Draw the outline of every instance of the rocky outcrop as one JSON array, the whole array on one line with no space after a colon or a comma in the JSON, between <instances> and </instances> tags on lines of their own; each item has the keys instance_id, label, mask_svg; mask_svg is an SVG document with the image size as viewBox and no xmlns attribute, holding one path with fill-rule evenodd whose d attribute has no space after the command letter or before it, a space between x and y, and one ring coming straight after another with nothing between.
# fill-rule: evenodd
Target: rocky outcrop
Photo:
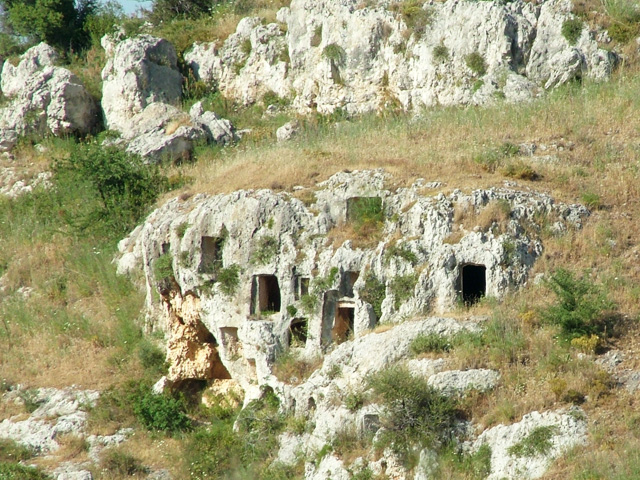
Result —
<instances>
[{"instance_id":1,"label":"rocky outcrop","mask_svg":"<svg viewBox=\"0 0 640 480\"><path fill-rule=\"evenodd\" d=\"M97 123L97 107L94 100L76 76L68 70L55 65L58 60L57 52L42 42L23 54L18 65L14 66L7 59L2 67L1 84L2 93L9 103L0 110L0 150L7 151L14 147L19 137L29 134L41 137L48 135L60 136L64 135L89 133Z\"/></svg>"},{"instance_id":2,"label":"rocky outcrop","mask_svg":"<svg viewBox=\"0 0 640 480\"><path fill-rule=\"evenodd\" d=\"M450 0L444 3L425 3L422 13L403 17L401 3L324 0L319 1L293 0L290 7L278 11L278 23L263 25L258 18L244 18L235 31L219 49L215 44L197 44L184 56L197 78L215 85L227 96L248 104L258 101L269 91L292 100L295 108L302 112L316 110L326 114L340 108L354 114L399 106L406 110L431 105L482 104L504 97L509 101L522 101L536 96L542 88L548 88L585 76L600 80L608 78L615 63L614 55L600 48L585 24L574 45L562 35L562 25L573 17L570 0L547 0L536 4L520 0L513 2L481 2Z\"/></svg>"},{"instance_id":3,"label":"rocky outcrop","mask_svg":"<svg viewBox=\"0 0 640 480\"><path fill-rule=\"evenodd\" d=\"M534 219L543 219L559 233L579 226L587 212L584 207L556 204L548 195L504 189L479 190L469 193L429 194L429 186L423 181L390 192L384 185L390 178L382 171L365 171L349 173L340 172L311 190L298 189L294 195L266 190L236 192L226 195L198 195L186 200L173 199L152 213L140 227L120 243L121 256L118 263L120 273L142 270L147 294L149 328L173 332L179 319L196 318L209 333L228 376L239 382L249 399L259 394L259 386L271 379L271 364L280 349L297 342L308 357L317 356L352 337L358 338L380 323L395 322L429 311L444 312L455 306L459 299L472 302L482 295L500 298L505 292L527 282L527 273L544 248ZM356 232L362 207L378 215L369 226L374 239L364 243ZM210 371L212 356L193 353L192 359L206 358L200 366L190 365L193 371ZM169 267L160 279L156 265L162 264ZM330 244L333 237L343 239L341 244ZM217 374L209 378L227 378Z\"/></svg>"},{"instance_id":4,"label":"rocky outcrop","mask_svg":"<svg viewBox=\"0 0 640 480\"><path fill-rule=\"evenodd\" d=\"M60 390L49 388L25 393L18 389L11 391L4 395L3 401L21 401L21 395L29 395L29 401L38 406L27 419L20 420L6 419L0 422L0 438L11 439L31 448L38 453L47 453L58 449L59 445L55 438L62 434L68 434L81 435L86 424L87 414L85 410L96 402L99 392L91 391L84 391L71 387Z\"/></svg>"},{"instance_id":5,"label":"rocky outcrop","mask_svg":"<svg viewBox=\"0 0 640 480\"><path fill-rule=\"evenodd\" d=\"M188 158L197 143L213 142L224 145L237 139L230 121L218 118L213 112L205 112L201 103L196 104L188 115L177 107L182 101L182 76L177 67L177 56L174 48L168 41L147 35L141 35L133 38L123 39L107 36L101 41L107 56L107 63L102 73L103 83L103 97L102 104L106 127L120 134L120 138L110 142L125 147L128 152L139 155L151 162L174 161Z\"/></svg>"},{"instance_id":6,"label":"rocky outcrop","mask_svg":"<svg viewBox=\"0 0 640 480\"><path fill-rule=\"evenodd\" d=\"M587 424L584 412L577 407L568 411L548 412L533 412L524 416L521 421L510 425L499 425L483 432L473 444L474 450L486 444L491 450L491 473L487 478L491 480L508 479L508 480L540 478L556 458L573 448L587 443Z\"/></svg>"}]
</instances>

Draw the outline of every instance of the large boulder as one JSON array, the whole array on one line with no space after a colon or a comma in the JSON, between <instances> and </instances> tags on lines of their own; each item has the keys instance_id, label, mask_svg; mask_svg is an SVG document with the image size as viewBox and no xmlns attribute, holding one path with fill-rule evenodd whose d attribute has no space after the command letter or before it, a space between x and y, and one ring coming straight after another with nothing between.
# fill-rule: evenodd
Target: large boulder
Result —
<instances>
[{"instance_id":1,"label":"large boulder","mask_svg":"<svg viewBox=\"0 0 640 480\"><path fill-rule=\"evenodd\" d=\"M188 115L177 107L182 101L182 76L177 67L177 56L174 48L168 41L148 35L141 35L133 38L123 39L106 35L101 41L107 55L107 63L102 73L103 81L103 98L102 103L106 127L119 133L121 138L115 142L122 145L128 152L139 155L151 162L174 161L188 158L197 142L211 142L225 145L236 139L233 127L229 121L219 118L212 112L206 112L200 103L196 104Z\"/></svg>"},{"instance_id":2,"label":"large boulder","mask_svg":"<svg viewBox=\"0 0 640 480\"><path fill-rule=\"evenodd\" d=\"M147 35L142 35L119 41L118 37L105 36L102 40L102 45L106 52L107 62L102 72L103 86L102 106L104 114L106 128L122 132L128 132L136 123L133 119L148 106L157 102L178 105L181 100L182 77L177 66L177 54L172 44L166 40Z\"/></svg>"},{"instance_id":3,"label":"large boulder","mask_svg":"<svg viewBox=\"0 0 640 480\"><path fill-rule=\"evenodd\" d=\"M58 60L58 56L54 49L42 43L23 53L17 66L12 65L8 60L4 62L0 85L4 96L10 103L0 110L0 150L10 150L21 136L32 134L39 136L52 135L85 134L90 132L97 123L97 107L94 100L82 84L79 78L68 70L54 65Z\"/></svg>"},{"instance_id":4,"label":"large boulder","mask_svg":"<svg viewBox=\"0 0 640 480\"><path fill-rule=\"evenodd\" d=\"M439 104L483 104L500 97L514 102L531 99L541 91L577 78L588 76L600 80L608 78L615 61L614 55L598 47L593 35L585 24L575 46L562 35L562 25L573 18L570 0L543 0L537 4L520 0L512 2L491 1L485 2L451 0L425 3L423 17L404 18L400 9L392 9L387 1L363 2L356 0L292 0L290 7L278 11L278 23L264 25L256 18L245 18L223 45L197 44L184 57L196 77L217 86L225 95L248 104L259 100L269 91L292 100L295 108L303 113L316 109L322 113L330 113L341 107L351 113L360 113L388 107L417 108Z\"/></svg>"}]
</instances>

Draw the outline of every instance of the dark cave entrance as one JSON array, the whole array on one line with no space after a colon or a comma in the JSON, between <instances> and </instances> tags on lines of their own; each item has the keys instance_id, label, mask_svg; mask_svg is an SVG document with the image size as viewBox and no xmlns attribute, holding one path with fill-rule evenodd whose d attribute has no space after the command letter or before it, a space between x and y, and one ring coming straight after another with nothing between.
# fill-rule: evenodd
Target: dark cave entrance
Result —
<instances>
[{"instance_id":1,"label":"dark cave entrance","mask_svg":"<svg viewBox=\"0 0 640 480\"><path fill-rule=\"evenodd\" d=\"M304 346L307 340L308 322L307 318L295 318L290 322L289 333L289 346L296 345L300 346Z\"/></svg>"},{"instance_id":2,"label":"dark cave entrance","mask_svg":"<svg viewBox=\"0 0 640 480\"><path fill-rule=\"evenodd\" d=\"M264 312L279 312L281 308L281 297L279 285L277 277L274 275L260 275L254 277L252 301L252 314L258 314Z\"/></svg>"},{"instance_id":3,"label":"dark cave entrance","mask_svg":"<svg viewBox=\"0 0 640 480\"><path fill-rule=\"evenodd\" d=\"M341 343L345 341L353 335L355 315L355 308L352 306L343 306L339 305L336 312L333 329L332 330L332 339L337 343Z\"/></svg>"},{"instance_id":4,"label":"dark cave entrance","mask_svg":"<svg viewBox=\"0 0 640 480\"><path fill-rule=\"evenodd\" d=\"M200 273L214 274L222 267L222 251L225 240L224 236L220 237L202 236L201 239L201 259L199 267Z\"/></svg>"},{"instance_id":5,"label":"dark cave entrance","mask_svg":"<svg viewBox=\"0 0 640 480\"><path fill-rule=\"evenodd\" d=\"M465 305L473 305L486 295L486 269L485 265L470 264L462 266L460 277L462 299Z\"/></svg>"}]
</instances>

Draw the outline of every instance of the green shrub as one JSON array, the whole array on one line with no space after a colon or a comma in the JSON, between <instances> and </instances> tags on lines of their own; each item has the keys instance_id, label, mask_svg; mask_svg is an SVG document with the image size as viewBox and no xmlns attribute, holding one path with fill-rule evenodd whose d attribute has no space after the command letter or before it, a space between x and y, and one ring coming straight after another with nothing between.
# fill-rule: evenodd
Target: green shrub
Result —
<instances>
[{"instance_id":1,"label":"green shrub","mask_svg":"<svg viewBox=\"0 0 640 480\"><path fill-rule=\"evenodd\" d=\"M364 286L358 292L361 299L372 306L375 314L378 319L382 316L382 303L386 296L386 289L385 284L376 277L371 271L366 274Z\"/></svg>"},{"instance_id":2,"label":"green shrub","mask_svg":"<svg viewBox=\"0 0 640 480\"><path fill-rule=\"evenodd\" d=\"M116 148L104 147L96 143L74 146L69 157L56 160L54 167L54 185L60 191L70 190L83 199L80 204L76 203L61 205L59 213L68 223L80 230L100 233L109 238L119 238L137 225L139 221L160 194L168 189L167 179L160 174L157 167L144 164L141 159Z\"/></svg>"},{"instance_id":3,"label":"green shrub","mask_svg":"<svg viewBox=\"0 0 640 480\"><path fill-rule=\"evenodd\" d=\"M449 468L448 472L451 471L463 474L459 477L468 480L483 480L489 476L491 472L491 447L487 444L483 444L474 452L466 452L460 449L457 445L444 451L440 456L439 461L439 468L442 470L445 466ZM445 478L441 475L436 478Z\"/></svg>"},{"instance_id":4,"label":"green shrub","mask_svg":"<svg viewBox=\"0 0 640 480\"><path fill-rule=\"evenodd\" d=\"M300 300L302 307L305 313L310 314L314 313L315 309L317 308L318 302L318 297L314 295L310 294L303 294Z\"/></svg>"},{"instance_id":5,"label":"green shrub","mask_svg":"<svg viewBox=\"0 0 640 480\"><path fill-rule=\"evenodd\" d=\"M431 11L423 8L424 2L420 0L404 0L391 6L392 10L400 13L409 30L415 34L419 38L424 34L426 27L430 24L432 15Z\"/></svg>"},{"instance_id":6,"label":"green shrub","mask_svg":"<svg viewBox=\"0 0 640 480\"><path fill-rule=\"evenodd\" d=\"M186 232L189 227L189 223L187 222L181 222L175 229L175 231L179 238L183 238Z\"/></svg>"},{"instance_id":7,"label":"green shrub","mask_svg":"<svg viewBox=\"0 0 640 480\"><path fill-rule=\"evenodd\" d=\"M393 278L390 283L390 290L394 297L394 307L397 309L404 303L413 296L418 279L418 274L407 274L409 275L397 276Z\"/></svg>"},{"instance_id":8,"label":"green shrub","mask_svg":"<svg viewBox=\"0 0 640 480\"><path fill-rule=\"evenodd\" d=\"M198 430L189 436L184 444L182 458L191 477L197 479L224 478L242 464L243 443L240 437L233 429L233 419L225 421L215 421L208 428Z\"/></svg>"},{"instance_id":9,"label":"green shrub","mask_svg":"<svg viewBox=\"0 0 640 480\"><path fill-rule=\"evenodd\" d=\"M145 338L138 344L138 355L141 365L152 375L165 375L167 368L165 352L155 344Z\"/></svg>"},{"instance_id":10,"label":"green shrub","mask_svg":"<svg viewBox=\"0 0 640 480\"><path fill-rule=\"evenodd\" d=\"M210 0L153 0L153 6L149 16L150 21L155 24L168 23L177 18L188 19L195 19L209 13L212 3Z\"/></svg>"},{"instance_id":11,"label":"green shrub","mask_svg":"<svg viewBox=\"0 0 640 480\"><path fill-rule=\"evenodd\" d=\"M446 46L442 43L433 48L432 55L435 61L440 62L444 62L448 60L449 60L450 56L449 51Z\"/></svg>"},{"instance_id":12,"label":"green shrub","mask_svg":"<svg viewBox=\"0 0 640 480\"><path fill-rule=\"evenodd\" d=\"M186 401L182 398L178 398L163 394L154 394L147 386L140 389L134 401L133 410L138 419L143 426L149 430L166 432L170 434L181 431L187 430L191 427L191 422L186 414Z\"/></svg>"},{"instance_id":13,"label":"green shrub","mask_svg":"<svg viewBox=\"0 0 640 480\"><path fill-rule=\"evenodd\" d=\"M415 266L418 262L418 256L407 246L403 244L399 245L392 245L388 247L385 252L385 263L388 263L391 258L394 257L402 258L403 259Z\"/></svg>"},{"instance_id":14,"label":"green shrub","mask_svg":"<svg viewBox=\"0 0 640 480\"><path fill-rule=\"evenodd\" d=\"M451 351L452 346L451 342L447 337L434 333L428 334L421 334L414 338L410 344L410 348L413 354L418 355L424 353L438 353Z\"/></svg>"},{"instance_id":15,"label":"green shrub","mask_svg":"<svg viewBox=\"0 0 640 480\"><path fill-rule=\"evenodd\" d=\"M316 277L313 282L312 292L316 295L320 295L326 291L331 289L334 285L339 273L339 269L336 267L332 267L329 271L326 276L322 277Z\"/></svg>"},{"instance_id":16,"label":"green shrub","mask_svg":"<svg viewBox=\"0 0 640 480\"><path fill-rule=\"evenodd\" d=\"M148 473L148 469L136 458L127 452L122 448L108 448L102 454L100 465L102 471L107 472L112 475L123 476L132 476L134 475Z\"/></svg>"},{"instance_id":17,"label":"green shrub","mask_svg":"<svg viewBox=\"0 0 640 480\"><path fill-rule=\"evenodd\" d=\"M252 255L252 262L258 264L263 265L269 263L278 252L278 242L276 238L272 236L263 236L259 241L257 247L254 251Z\"/></svg>"},{"instance_id":18,"label":"green shrub","mask_svg":"<svg viewBox=\"0 0 640 480\"><path fill-rule=\"evenodd\" d=\"M574 274L564 269L558 269L544 282L556 297L556 302L541 311L541 318L547 323L559 326L564 337L570 339L582 336L601 335L605 332L606 322L604 317L606 312L614 308L614 304L607 298L606 294L587 277L576 278Z\"/></svg>"},{"instance_id":19,"label":"green shrub","mask_svg":"<svg viewBox=\"0 0 640 480\"><path fill-rule=\"evenodd\" d=\"M541 426L543 427L538 427L531 431L531 433L519 442L510 447L508 450L509 455L520 457L532 457L547 454L551 449L553 445L551 440L557 431L557 427L553 426Z\"/></svg>"},{"instance_id":20,"label":"green shrub","mask_svg":"<svg viewBox=\"0 0 640 480\"><path fill-rule=\"evenodd\" d=\"M575 45L580 37L583 27L583 22L578 18L572 18L564 21L561 28L561 32L563 36L567 41L571 45Z\"/></svg>"},{"instance_id":21,"label":"green shrub","mask_svg":"<svg viewBox=\"0 0 640 480\"><path fill-rule=\"evenodd\" d=\"M173 259L170 253L168 252L158 257L154 262L153 268L155 277L158 282L164 281L170 279L174 277L173 264Z\"/></svg>"},{"instance_id":22,"label":"green shrub","mask_svg":"<svg viewBox=\"0 0 640 480\"><path fill-rule=\"evenodd\" d=\"M486 73L487 66L484 57L477 51L465 56L465 62L469 69L477 75L482 76Z\"/></svg>"},{"instance_id":23,"label":"green shrub","mask_svg":"<svg viewBox=\"0 0 640 480\"><path fill-rule=\"evenodd\" d=\"M222 293L228 296L234 295L237 290L239 286L240 280L239 281L240 268L238 264L233 264L228 267L223 268L218 272L217 276L217 280L219 283L219 287Z\"/></svg>"},{"instance_id":24,"label":"green shrub","mask_svg":"<svg viewBox=\"0 0 640 480\"><path fill-rule=\"evenodd\" d=\"M374 393L384 405L386 412L381 420L384 427L383 440L392 446L396 452L407 454L412 446L417 444L422 447L437 449L444 444L448 443L453 437L457 411L455 402L427 383L425 378L414 376L405 367L393 366L368 377L368 383Z\"/></svg>"},{"instance_id":25,"label":"green shrub","mask_svg":"<svg viewBox=\"0 0 640 480\"><path fill-rule=\"evenodd\" d=\"M349 205L348 212L348 219L353 225L355 231L357 232L380 228L383 224L384 218L382 200L380 197L362 197L352 199Z\"/></svg>"},{"instance_id":26,"label":"green shrub","mask_svg":"<svg viewBox=\"0 0 640 480\"><path fill-rule=\"evenodd\" d=\"M484 150L473 157L473 161L481 166L485 170L492 173L502 164L505 159L518 155L520 150L518 146L509 142L502 143L502 145Z\"/></svg>"},{"instance_id":27,"label":"green shrub","mask_svg":"<svg viewBox=\"0 0 640 480\"><path fill-rule=\"evenodd\" d=\"M322 53L323 57L331 62L337 66L343 66L346 60L346 53L344 49L337 44L333 43L325 46Z\"/></svg>"},{"instance_id":28,"label":"green shrub","mask_svg":"<svg viewBox=\"0 0 640 480\"><path fill-rule=\"evenodd\" d=\"M286 308L287 314L291 317L295 317L298 311L297 308L293 305L288 305Z\"/></svg>"},{"instance_id":29,"label":"green shrub","mask_svg":"<svg viewBox=\"0 0 640 480\"><path fill-rule=\"evenodd\" d=\"M348 392L344 399L344 404L346 408L352 412L359 410L364 404L365 399L364 392L359 391Z\"/></svg>"}]
</instances>

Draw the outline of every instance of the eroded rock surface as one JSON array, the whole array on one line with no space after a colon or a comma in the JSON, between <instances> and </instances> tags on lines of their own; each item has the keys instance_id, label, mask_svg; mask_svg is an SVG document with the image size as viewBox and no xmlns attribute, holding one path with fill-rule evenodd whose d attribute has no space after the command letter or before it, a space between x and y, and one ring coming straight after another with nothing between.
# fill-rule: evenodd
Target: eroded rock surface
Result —
<instances>
[{"instance_id":1,"label":"eroded rock surface","mask_svg":"<svg viewBox=\"0 0 640 480\"><path fill-rule=\"evenodd\" d=\"M19 137L30 134L42 137L49 135L57 136L89 133L98 121L98 110L95 102L82 84L79 78L68 70L57 66L58 56L54 49L42 42L23 53L17 66L12 65L7 59L2 67L1 84L2 93L9 101L8 105L0 110L0 150L7 151L14 147Z\"/></svg>"},{"instance_id":2,"label":"eroded rock surface","mask_svg":"<svg viewBox=\"0 0 640 480\"><path fill-rule=\"evenodd\" d=\"M573 17L571 0L548 0L536 3L519 0L514 2L481 2L450 0L443 3L425 3L423 19L411 20L403 17L400 9L385 1L363 2L359 0L292 0L290 7L278 11L278 23L263 25L259 18L244 18L235 31L219 49L215 44L197 44L184 56L197 78L213 83L227 96L249 104L260 100L268 91L290 100L298 111L307 112L317 109L320 113L330 113L340 108L352 113L360 113L398 106L406 110L430 105L485 104L496 98L518 101L534 98L543 88L549 88L586 76L600 80L608 78L615 63L615 55L599 48L586 24L574 45L562 35L562 24Z\"/></svg>"},{"instance_id":3,"label":"eroded rock surface","mask_svg":"<svg viewBox=\"0 0 640 480\"><path fill-rule=\"evenodd\" d=\"M429 311L442 312L454 307L459 297L472 302L475 294L497 297L527 281L527 273L543 250L534 218L576 229L588 211L583 207L557 204L548 195L504 189L479 190L469 193L431 194L423 181L392 192L385 188L386 175L382 170L336 174L312 191L299 190L296 194L307 198L307 205L290 194L265 190L236 192L226 195L198 195L186 200L173 199L152 213L120 246L119 272L143 270L150 327L171 333L190 324L185 318L196 318L209 333L226 372L253 398L271 375L270 366L278 350L291 343L301 345L306 355L317 355L353 336L358 338L379 323L394 322ZM357 236L332 246L326 239L354 227L362 205L367 205L380 213L375 240L359 246ZM210 370L212 355L193 352L189 361L196 361L187 370ZM159 278L155 268L159 258L171 267L166 279ZM503 213L502 221L489 215L498 206ZM457 223L466 215L466 229ZM491 221L480 220L484 211ZM223 377L217 373L208 379Z\"/></svg>"},{"instance_id":4,"label":"eroded rock surface","mask_svg":"<svg viewBox=\"0 0 640 480\"><path fill-rule=\"evenodd\" d=\"M102 104L106 127L120 134L120 139L111 142L123 146L131 153L139 155L152 162L171 161L187 159L198 142L213 142L224 145L236 139L233 127L229 121L218 117L212 112L205 112L201 104L197 103L188 115L178 108L182 100L182 77L177 66L177 55L174 48L168 41L148 35L139 36L122 40L118 37L105 36L102 41L107 57L107 63L102 73L103 83L103 97Z\"/></svg>"},{"instance_id":5,"label":"eroded rock surface","mask_svg":"<svg viewBox=\"0 0 640 480\"><path fill-rule=\"evenodd\" d=\"M510 425L499 425L483 432L474 443L473 448L477 449L482 445L488 445L491 449L491 474L487 478L491 480L507 479L511 480L540 478L551 464L553 460L574 447L587 444L587 427L586 418L583 411L577 407L567 411L533 412L524 416L521 421ZM544 428L545 436L538 433L536 442L527 441L534 432L540 432ZM540 439L545 437L546 441L541 443ZM518 445L526 447L518 449Z\"/></svg>"}]
</instances>

